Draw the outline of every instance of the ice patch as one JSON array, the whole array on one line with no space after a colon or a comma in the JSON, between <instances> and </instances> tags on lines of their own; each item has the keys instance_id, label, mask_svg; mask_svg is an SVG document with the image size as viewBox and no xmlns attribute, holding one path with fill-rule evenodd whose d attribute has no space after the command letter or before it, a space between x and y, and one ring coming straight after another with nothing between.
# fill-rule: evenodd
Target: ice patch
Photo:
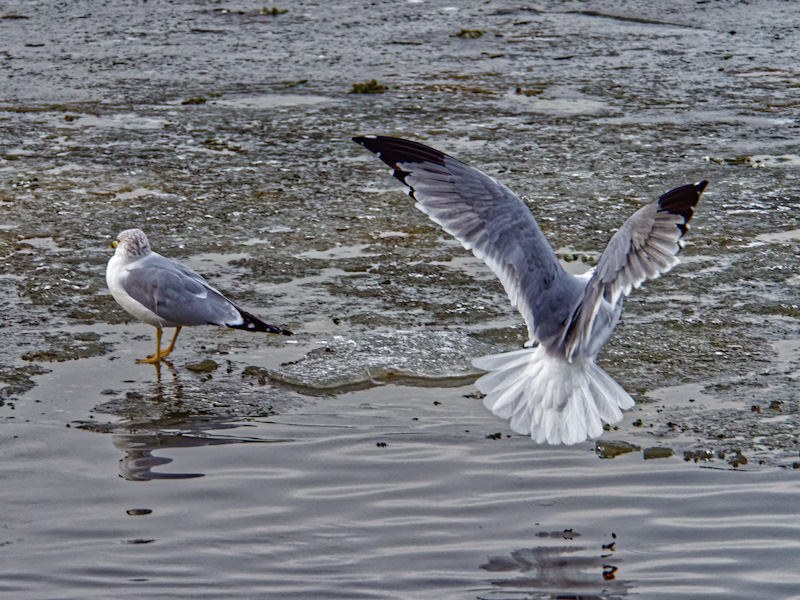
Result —
<instances>
[{"instance_id":1,"label":"ice patch","mask_svg":"<svg viewBox=\"0 0 800 600\"><path fill-rule=\"evenodd\" d=\"M459 384L480 374L471 364L472 359L487 354L490 348L463 333L452 331L424 331L373 332L352 337L334 336L324 347L313 349L300 360L285 364L269 374L270 378L292 385L322 391L331 391L349 388L367 387L385 382L400 381L419 383L429 382L438 386L446 385L449 379Z\"/></svg>"}]
</instances>

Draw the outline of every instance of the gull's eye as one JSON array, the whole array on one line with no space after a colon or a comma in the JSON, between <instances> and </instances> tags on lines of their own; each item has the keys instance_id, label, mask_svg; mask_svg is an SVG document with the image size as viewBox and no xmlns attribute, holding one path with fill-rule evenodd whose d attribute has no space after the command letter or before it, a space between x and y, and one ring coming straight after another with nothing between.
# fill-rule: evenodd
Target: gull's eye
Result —
<instances>
[{"instance_id":1,"label":"gull's eye","mask_svg":"<svg viewBox=\"0 0 800 600\"><path fill-rule=\"evenodd\" d=\"M118 245L119 244L117 240L116 240L111 243L111 247L112 249L116 249Z\"/></svg>"}]
</instances>

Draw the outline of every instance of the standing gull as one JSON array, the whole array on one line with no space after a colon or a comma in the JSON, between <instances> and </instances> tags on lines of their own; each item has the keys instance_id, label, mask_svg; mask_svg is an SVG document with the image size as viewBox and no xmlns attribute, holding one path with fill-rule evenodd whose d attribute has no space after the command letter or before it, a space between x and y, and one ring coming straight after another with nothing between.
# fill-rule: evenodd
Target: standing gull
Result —
<instances>
[{"instance_id":1,"label":"standing gull","mask_svg":"<svg viewBox=\"0 0 800 600\"><path fill-rule=\"evenodd\" d=\"M604 421L612 425L622 419L621 409L630 409L635 403L629 394L595 363L598 354L620 319L623 298L645 281L670 271L679 262L677 255L706 181L676 188L637 210L612 237L594 269L578 277L565 271L528 208L511 190L486 174L439 151L414 141L382 136L368 136L353 138L394 169L394 176L410 188L409 192L417 207L490 267L527 324L530 339L523 349L476 359L473 366L489 372L477 380L476 387L485 395L484 404L496 415L509 420L512 431L530 436L538 443L573 444L602 436Z\"/></svg>"},{"instance_id":2,"label":"standing gull","mask_svg":"<svg viewBox=\"0 0 800 600\"><path fill-rule=\"evenodd\" d=\"M182 327L206 324L285 335L293 335L288 330L265 323L242 309L213 288L198 274L189 268L152 251L145 233L138 229L129 229L121 232L111 246L116 249L108 264L106 276L108 287L116 301L129 313L146 323L157 328L157 353L137 362L158 364L170 354ZM163 327L175 327L175 333L169 346L165 350L160 349Z\"/></svg>"}]
</instances>

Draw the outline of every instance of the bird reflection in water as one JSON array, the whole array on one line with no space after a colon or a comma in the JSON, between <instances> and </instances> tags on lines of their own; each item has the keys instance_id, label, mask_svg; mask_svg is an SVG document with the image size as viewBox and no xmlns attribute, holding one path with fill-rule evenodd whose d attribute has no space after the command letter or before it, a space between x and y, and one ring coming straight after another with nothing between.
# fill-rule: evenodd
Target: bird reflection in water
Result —
<instances>
[{"instance_id":1,"label":"bird reflection in water","mask_svg":"<svg viewBox=\"0 0 800 600\"><path fill-rule=\"evenodd\" d=\"M508 598L541 598L551 600L615 600L627 596L631 584L618 578L619 560L614 558L616 536L612 534L613 540L596 551L584 545L573 545L541 546L516 550L505 556L489 557L488 562L479 566L483 570L498 574L504 573L517 576L489 580L494 589L490 598L498 599L506 597L499 590L504 590L511 594ZM562 540L570 540L580 535L567 530L551 534L543 533L539 537L558 537Z\"/></svg>"},{"instance_id":2,"label":"bird reflection in water","mask_svg":"<svg viewBox=\"0 0 800 600\"><path fill-rule=\"evenodd\" d=\"M163 432L141 434L117 434L113 436L113 443L115 447L125 452L125 457L120 460L120 471L123 478L130 481L147 481L155 479L186 479L202 477L204 473L162 473L153 471L154 468L174 462L172 458L154 456L151 452L161 449L174 449L237 443L241 443L241 440L192 435L179 432L169 433Z\"/></svg>"},{"instance_id":3,"label":"bird reflection in water","mask_svg":"<svg viewBox=\"0 0 800 600\"><path fill-rule=\"evenodd\" d=\"M240 434L245 427L253 427L253 423L242 421L240 416L224 413L230 402L229 392L210 389L200 381L184 381L168 362L163 361L172 377L162 378L161 370L157 369L157 377L147 392L128 392L126 396L106 403L101 410L121 417L123 422L111 428L113 445L126 454L120 461L120 476L129 481L148 481L156 479L187 479L203 477L205 473L158 472L156 468L172 463L174 459L152 454L157 451L165 451L174 456L175 450L222 445L249 443L276 443L290 440L249 437Z\"/></svg>"},{"instance_id":4,"label":"bird reflection in water","mask_svg":"<svg viewBox=\"0 0 800 600\"><path fill-rule=\"evenodd\" d=\"M184 431L159 431L146 433L116 434L112 436L114 446L125 453L125 457L120 460L121 477L130 481L147 481L157 479L186 479L204 477L205 473L165 473L153 471L157 467L171 463L174 459L152 455L154 451L222 445L252 443L276 443L290 441L286 439L245 438L237 436L209 435L206 431L211 430L216 431L239 428L248 425L244 423L227 423L207 421L202 423L183 424L188 428Z\"/></svg>"}]
</instances>

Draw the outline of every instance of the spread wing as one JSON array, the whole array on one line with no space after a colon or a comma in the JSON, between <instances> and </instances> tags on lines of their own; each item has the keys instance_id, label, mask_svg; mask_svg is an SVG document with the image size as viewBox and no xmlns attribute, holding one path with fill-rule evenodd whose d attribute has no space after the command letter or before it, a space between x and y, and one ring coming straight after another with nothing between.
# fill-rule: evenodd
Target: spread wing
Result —
<instances>
[{"instance_id":1,"label":"spread wing","mask_svg":"<svg viewBox=\"0 0 800 600\"><path fill-rule=\"evenodd\" d=\"M604 301L614 308L621 298L640 286L647 279L654 279L666 273L679 263L677 255L682 247L681 238L686 232L695 207L708 181L703 181L698 183L680 187L666 193L656 200L642 207L630 217L612 238L599 260L593 276L586 287L583 298L572 319L565 337L565 351L568 359L588 343L599 310Z\"/></svg>"},{"instance_id":2,"label":"spread wing","mask_svg":"<svg viewBox=\"0 0 800 600\"><path fill-rule=\"evenodd\" d=\"M242 318L232 303L210 285L196 272L156 253L151 253L129 270L123 284L125 291L137 301L166 321L186 325L214 324L223 326L242 323Z\"/></svg>"},{"instance_id":3,"label":"spread wing","mask_svg":"<svg viewBox=\"0 0 800 600\"><path fill-rule=\"evenodd\" d=\"M394 176L410 188L410 196L416 200L416 206L488 265L502 283L512 303L523 316L531 337L546 345L563 335L563 329L580 295L580 286L564 272L547 240L527 206L509 189L491 177L437 150L413 141L383 136L354 137L353 140L375 153L394 170Z\"/></svg>"}]
</instances>

